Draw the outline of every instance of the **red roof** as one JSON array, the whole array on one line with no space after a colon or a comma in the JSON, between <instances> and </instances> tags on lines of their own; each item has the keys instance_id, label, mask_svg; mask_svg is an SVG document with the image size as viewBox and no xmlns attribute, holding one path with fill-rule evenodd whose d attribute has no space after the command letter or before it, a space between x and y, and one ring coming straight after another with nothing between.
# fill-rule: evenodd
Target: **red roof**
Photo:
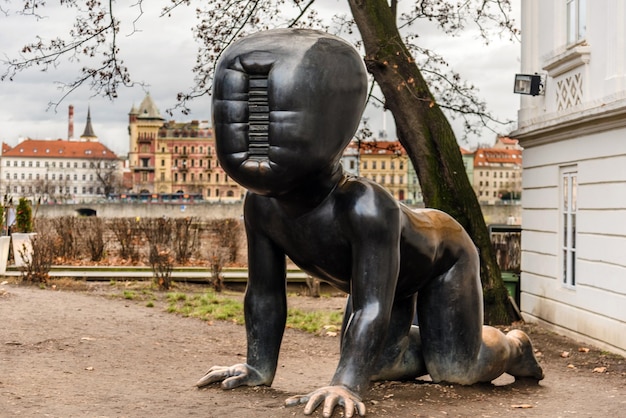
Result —
<instances>
[{"instance_id":1,"label":"red roof","mask_svg":"<svg viewBox=\"0 0 626 418\"><path fill-rule=\"evenodd\" d=\"M70 158L93 159L100 160L105 159L112 160L118 158L115 153L99 142L69 141L60 139L56 140L46 140L26 139L14 147L4 151L4 143L3 146L3 157L10 157L35 158Z\"/></svg>"},{"instance_id":2,"label":"red roof","mask_svg":"<svg viewBox=\"0 0 626 418\"><path fill-rule=\"evenodd\" d=\"M354 141L349 144L348 148L355 148L360 145L359 151L360 155L390 155L394 154L399 155L405 155L407 154L405 150L399 141L380 141L361 141L360 144L358 142Z\"/></svg>"},{"instance_id":3,"label":"red roof","mask_svg":"<svg viewBox=\"0 0 626 418\"><path fill-rule=\"evenodd\" d=\"M508 145L517 145L519 140L511 138L507 137L499 137L499 139L503 144Z\"/></svg>"},{"instance_id":4,"label":"red roof","mask_svg":"<svg viewBox=\"0 0 626 418\"><path fill-rule=\"evenodd\" d=\"M516 149L492 148L480 148L476 150L474 158L474 167L483 166L488 166L494 164L507 164L522 165L522 150Z\"/></svg>"}]
</instances>

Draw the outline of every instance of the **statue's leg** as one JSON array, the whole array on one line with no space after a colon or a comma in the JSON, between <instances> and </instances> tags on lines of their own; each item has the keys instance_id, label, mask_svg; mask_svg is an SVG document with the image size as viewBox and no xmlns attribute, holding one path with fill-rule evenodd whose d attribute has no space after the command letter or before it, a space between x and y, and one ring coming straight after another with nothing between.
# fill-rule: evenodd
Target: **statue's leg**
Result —
<instances>
[{"instance_id":1,"label":"statue's leg","mask_svg":"<svg viewBox=\"0 0 626 418\"><path fill-rule=\"evenodd\" d=\"M418 326L412 326L415 310L416 295L395 302L394 303L383 350L380 356L376 367L377 371L370 379L374 381L383 380L410 380L427 374L421 350L421 341ZM352 314L352 296L349 296L344 314L342 329L342 337Z\"/></svg>"},{"instance_id":2,"label":"statue's leg","mask_svg":"<svg viewBox=\"0 0 626 418\"><path fill-rule=\"evenodd\" d=\"M393 307L384 347L377 364L377 372L371 380L410 380L428 374L421 350L421 340L418 326L412 325L415 312L416 294L409 297L394 301Z\"/></svg>"},{"instance_id":3,"label":"statue's leg","mask_svg":"<svg viewBox=\"0 0 626 418\"><path fill-rule=\"evenodd\" d=\"M422 350L427 368L433 380L464 384L471 384L479 382L488 382L507 372L517 376L525 376L542 379L543 373L535 358L529 338L521 331L512 332L507 335L492 327L482 326L483 316L482 292L478 272L478 259L470 254L459 259L450 270L437 278L420 290L417 307L422 341Z\"/></svg>"}]
</instances>

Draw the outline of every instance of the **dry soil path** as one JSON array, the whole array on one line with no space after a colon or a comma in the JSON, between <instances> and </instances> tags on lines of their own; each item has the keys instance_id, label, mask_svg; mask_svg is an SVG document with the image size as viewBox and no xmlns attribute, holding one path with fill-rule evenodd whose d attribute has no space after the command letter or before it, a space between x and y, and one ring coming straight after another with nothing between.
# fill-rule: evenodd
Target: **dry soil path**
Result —
<instances>
[{"instance_id":1,"label":"dry soil path","mask_svg":"<svg viewBox=\"0 0 626 418\"><path fill-rule=\"evenodd\" d=\"M282 417L303 416L302 408L285 408L282 403L289 396L308 392L329 382L336 364L338 348L337 337L320 337L289 330L284 339L277 376L272 388L247 388L224 391L215 386L200 391L193 385L210 365L243 362L245 353L244 327L224 322L207 322L166 313L162 306L148 307L143 303L108 297L102 292L56 291L6 284L0 286L0 417ZM506 375L494 384L466 387L423 382L374 384L366 396L369 417L626 417L626 368L623 358L609 355L537 328L529 328L546 372L546 379L540 383L516 382ZM342 298L290 298L290 304L337 308L343 304Z\"/></svg>"}]
</instances>

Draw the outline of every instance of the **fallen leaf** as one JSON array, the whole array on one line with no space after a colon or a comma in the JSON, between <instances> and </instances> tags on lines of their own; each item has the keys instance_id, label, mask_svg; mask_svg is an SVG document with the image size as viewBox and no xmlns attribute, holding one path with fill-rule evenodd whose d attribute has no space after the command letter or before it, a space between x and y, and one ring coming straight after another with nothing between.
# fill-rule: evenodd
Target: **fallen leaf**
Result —
<instances>
[{"instance_id":1,"label":"fallen leaf","mask_svg":"<svg viewBox=\"0 0 626 418\"><path fill-rule=\"evenodd\" d=\"M566 358L570 356L570 353L568 351L563 351L560 355L562 358Z\"/></svg>"},{"instance_id":2,"label":"fallen leaf","mask_svg":"<svg viewBox=\"0 0 626 418\"><path fill-rule=\"evenodd\" d=\"M89 371L93 371L94 369L94 367L88 366L90 367L86 367L85 370Z\"/></svg>"},{"instance_id":3,"label":"fallen leaf","mask_svg":"<svg viewBox=\"0 0 626 418\"><path fill-rule=\"evenodd\" d=\"M575 369L577 367L572 364L568 364L567 367L571 369Z\"/></svg>"},{"instance_id":4,"label":"fallen leaf","mask_svg":"<svg viewBox=\"0 0 626 418\"><path fill-rule=\"evenodd\" d=\"M597 367L593 369L594 374L595 373L605 373L607 371L607 367Z\"/></svg>"},{"instance_id":5,"label":"fallen leaf","mask_svg":"<svg viewBox=\"0 0 626 418\"><path fill-rule=\"evenodd\" d=\"M511 408L524 409L534 408L533 407L533 405L529 404L514 404L516 405L511 405Z\"/></svg>"},{"instance_id":6,"label":"fallen leaf","mask_svg":"<svg viewBox=\"0 0 626 418\"><path fill-rule=\"evenodd\" d=\"M591 350L588 348L584 347L581 347L577 350L580 352L587 353Z\"/></svg>"}]
</instances>

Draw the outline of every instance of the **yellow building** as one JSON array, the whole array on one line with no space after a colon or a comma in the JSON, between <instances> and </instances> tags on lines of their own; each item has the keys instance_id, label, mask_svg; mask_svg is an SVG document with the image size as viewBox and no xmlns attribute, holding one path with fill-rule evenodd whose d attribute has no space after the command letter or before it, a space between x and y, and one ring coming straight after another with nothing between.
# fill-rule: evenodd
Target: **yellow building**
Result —
<instances>
[{"instance_id":1,"label":"yellow building","mask_svg":"<svg viewBox=\"0 0 626 418\"><path fill-rule=\"evenodd\" d=\"M371 142L363 142L350 144L352 147L356 146L359 150L358 175L371 180L386 188L397 200L402 201L407 200L409 195L408 176L410 162L407 153L398 141L373 141Z\"/></svg>"},{"instance_id":2,"label":"yellow building","mask_svg":"<svg viewBox=\"0 0 626 418\"><path fill-rule=\"evenodd\" d=\"M165 121L151 98L148 94L137 109L133 106L129 114L129 127L130 143L128 159L131 177L132 193L161 195L168 194L183 194L201 196L205 200L217 201L228 200L241 200L246 191L226 175L219 165L215 152L215 143L212 130L207 121L195 121L187 122Z\"/></svg>"}]
</instances>

